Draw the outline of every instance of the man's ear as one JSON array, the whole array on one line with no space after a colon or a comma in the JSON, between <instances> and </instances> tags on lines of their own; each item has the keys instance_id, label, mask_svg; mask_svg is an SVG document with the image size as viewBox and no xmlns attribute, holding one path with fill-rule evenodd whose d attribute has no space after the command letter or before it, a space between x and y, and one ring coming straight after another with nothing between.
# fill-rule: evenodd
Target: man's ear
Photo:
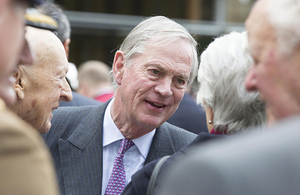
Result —
<instances>
[{"instance_id":1,"label":"man's ear","mask_svg":"<svg viewBox=\"0 0 300 195\"><path fill-rule=\"evenodd\" d=\"M19 66L18 71L14 76L16 80L14 86L14 88L18 98L22 100L23 98L24 100L24 96L26 85L26 83L23 77L24 73L22 68L20 67Z\"/></svg>"},{"instance_id":2,"label":"man's ear","mask_svg":"<svg viewBox=\"0 0 300 195\"><path fill-rule=\"evenodd\" d=\"M63 42L63 44L66 54L68 60L69 52L69 45L71 41L69 38L67 39Z\"/></svg>"},{"instance_id":3,"label":"man's ear","mask_svg":"<svg viewBox=\"0 0 300 195\"><path fill-rule=\"evenodd\" d=\"M123 52L121 51L117 51L115 55L114 60L113 66L112 68L114 76L115 79L117 84L120 85L121 85L122 80L123 76L125 61L125 57Z\"/></svg>"}]
</instances>

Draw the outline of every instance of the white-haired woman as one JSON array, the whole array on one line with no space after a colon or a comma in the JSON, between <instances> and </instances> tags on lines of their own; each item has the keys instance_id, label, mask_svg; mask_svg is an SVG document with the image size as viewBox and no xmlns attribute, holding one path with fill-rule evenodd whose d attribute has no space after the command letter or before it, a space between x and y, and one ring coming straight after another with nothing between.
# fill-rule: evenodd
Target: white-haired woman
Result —
<instances>
[{"instance_id":1,"label":"white-haired woman","mask_svg":"<svg viewBox=\"0 0 300 195\"><path fill-rule=\"evenodd\" d=\"M208 132L216 134L233 134L238 132L252 129L257 126L264 125L266 121L266 107L264 102L259 97L258 92L248 92L245 87L244 81L247 73L252 64L252 60L247 48L247 33L232 32L232 33L216 38L201 55L201 60L198 75L198 81L201 85L197 94L197 103L200 103L205 109L207 120Z\"/></svg>"}]
</instances>

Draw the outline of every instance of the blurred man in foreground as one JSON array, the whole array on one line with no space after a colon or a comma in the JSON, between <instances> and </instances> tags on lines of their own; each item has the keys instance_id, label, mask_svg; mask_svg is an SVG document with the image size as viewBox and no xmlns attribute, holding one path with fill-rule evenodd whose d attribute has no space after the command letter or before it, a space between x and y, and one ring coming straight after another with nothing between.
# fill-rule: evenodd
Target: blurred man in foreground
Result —
<instances>
[{"instance_id":1,"label":"blurred man in foreground","mask_svg":"<svg viewBox=\"0 0 300 195\"><path fill-rule=\"evenodd\" d=\"M8 0L4 0L0 2L0 91L0 170L1 174L0 179L0 184L1 194L12 195L20 194L31 195L46 195L59 194L58 190L51 158L40 137L31 127L16 116L11 112L6 109L5 103L9 105L14 103L16 99L16 94L13 87L15 81L13 74L18 71L19 63L31 65L33 62L33 58L27 42L24 36L24 18L25 10L29 4L42 3L37 0L28 1Z\"/></svg>"}]
</instances>

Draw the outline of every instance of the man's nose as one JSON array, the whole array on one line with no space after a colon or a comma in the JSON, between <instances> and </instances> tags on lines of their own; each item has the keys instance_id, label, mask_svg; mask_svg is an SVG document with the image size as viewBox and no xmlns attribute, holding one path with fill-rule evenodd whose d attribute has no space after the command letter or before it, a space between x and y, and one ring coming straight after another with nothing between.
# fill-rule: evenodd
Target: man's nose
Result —
<instances>
[{"instance_id":1,"label":"man's nose","mask_svg":"<svg viewBox=\"0 0 300 195\"><path fill-rule=\"evenodd\" d=\"M254 68L252 67L251 67L246 76L245 83L246 89L249 91L253 91L257 90L256 87L257 81Z\"/></svg>"},{"instance_id":2,"label":"man's nose","mask_svg":"<svg viewBox=\"0 0 300 195\"><path fill-rule=\"evenodd\" d=\"M23 49L21 50L19 64L26 65L32 65L34 63L34 59L32 50L31 50L29 45L26 39L25 38Z\"/></svg>"},{"instance_id":3,"label":"man's nose","mask_svg":"<svg viewBox=\"0 0 300 195\"><path fill-rule=\"evenodd\" d=\"M73 98L72 92L70 87L67 81L66 80L65 78L64 81L61 92L60 101L63 101L68 102L72 100Z\"/></svg>"},{"instance_id":4,"label":"man's nose","mask_svg":"<svg viewBox=\"0 0 300 195\"><path fill-rule=\"evenodd\" d=\"M156 85L154 89L155 91L155 92L159 93L164 97L168 97L172 95L172 88L171 90L172 84L172 79L168 78L164 78L159 81L159 84Z\"/></svg>"}]
</instances>

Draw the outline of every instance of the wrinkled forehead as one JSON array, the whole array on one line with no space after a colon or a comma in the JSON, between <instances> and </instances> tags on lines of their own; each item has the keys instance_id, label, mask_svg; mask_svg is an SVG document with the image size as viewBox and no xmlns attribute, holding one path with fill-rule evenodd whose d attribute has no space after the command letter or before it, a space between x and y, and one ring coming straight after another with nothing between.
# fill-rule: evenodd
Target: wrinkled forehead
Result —
<instances>
[{"instance_id":1,"label":"wrinkled forehead","mask_svg":"<svg viewBox=\"0 0 300 195\"><path fill-rule=\"evenodd\" d=\"M137 52L134 53L129 60L129 61L133 59L141 54L145 54L149 52L149 50L153 50L155 51L161 49L160 52L168 52L168 51L170 47L174 49L181 50L183 52L187 52L191 53L191 56L193 56L193 47L191 43L187 39L180 37L175 37L155 36L148 39L140 44L139 45L136 49ZM180 43L178 42L183 42L185 43L185 47L176 47L174 48L174 43Z\"/></svg>"},{"instance_id":2,"label":"wrinkled forehead","mask_svg":"<svg viewBox=\"0 0 300 195\"><path fill-rule=\"evenodd\" d=\"M148 41L144 44L147 45L148 45L156 47L163 47L168 46L175 42L182 41L187 43L185 44L188 44L192 46L190 42L186 38L180 37L172 37L168 36L170 37L155 36L157 37L153 37L147 40Z\"/></svg>"}]
</instances>

